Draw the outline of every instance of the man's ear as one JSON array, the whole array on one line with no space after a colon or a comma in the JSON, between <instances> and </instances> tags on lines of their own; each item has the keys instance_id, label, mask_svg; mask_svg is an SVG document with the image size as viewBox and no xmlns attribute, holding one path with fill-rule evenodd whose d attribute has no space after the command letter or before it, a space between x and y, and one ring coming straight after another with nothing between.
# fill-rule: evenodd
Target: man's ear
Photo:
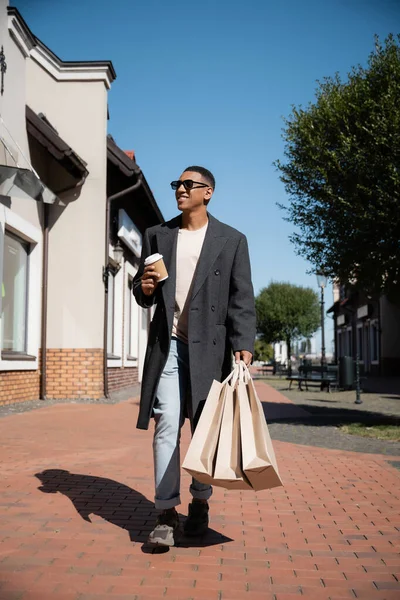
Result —
<instances>
[{"instance_id":1,"label":"man's ear","mask_svg":"<svg viewBox=\"0 0 400 600\"><path fill-rule=\"evenodd\" d=\"M213 190L214 191L212 187L207 187L204 194L204 204L207 206L213 194Z\"/></svg>"}]
</instances>

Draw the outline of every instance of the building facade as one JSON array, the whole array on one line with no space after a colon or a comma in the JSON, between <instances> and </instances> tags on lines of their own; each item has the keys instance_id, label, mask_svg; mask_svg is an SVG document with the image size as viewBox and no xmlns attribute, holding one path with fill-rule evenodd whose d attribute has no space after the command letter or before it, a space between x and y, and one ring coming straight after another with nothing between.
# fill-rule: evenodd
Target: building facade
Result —
<instances>
[{"instance_id":1,"label":"building facade","mask_svg":"<svg viewBox=\"0 0 400 600\"><path fill-rule=\"evenodd\" d=\"M0 0L0 45L3 49L6 65L0 99L0 276L2 293L0 299L0 404L40 398L99 398L110 391L129 386L140 378L140 363L147 337L148 315L144 316L133 304L127 290L130 279L137 270L137 256L130 246L130 236L136 235L135 251L139 251L144 228L162 221L162 216L137 164L113 143L127 163L119 167L113 165L112 143L107 136L108 92L116 74L110 61L63 62L34 36L17 10ZM134 183L139 183L126 197L128 210L109 200L110 190L132 188ZM115 263L116 246L120 249L120 264Z\"/></svg>"},{"instance_id":2,"label":"building facade","mask_svg":"<svg viewBox=\"0 0 400 600\"><path fill-rule=\"evenodd\" d=\"M334 304L327 312L333 314L335 338L335 352L337 360L344 356L358 357L360 364L360 370L364 374L391 376L400 374L400 306L392 302L385 296L374 298L368 296L350 285L342 285L337 283L333 285Z\"/></svg>"}]
</instances>

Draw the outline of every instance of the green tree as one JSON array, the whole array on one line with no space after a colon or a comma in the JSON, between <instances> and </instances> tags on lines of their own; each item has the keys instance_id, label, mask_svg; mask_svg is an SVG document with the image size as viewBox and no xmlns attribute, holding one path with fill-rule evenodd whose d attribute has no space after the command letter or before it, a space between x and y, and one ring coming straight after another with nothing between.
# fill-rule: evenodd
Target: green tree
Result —
<instances>
[{"instance_id":1,"label":"green tree","mask_svg":"<svg viewBox=\"0 0 400 600\"><path fill-rule=\"evenodd\" d=\"M255 340L254 355L254 360L259 361L267 362L273 358L273 349L270 343L267 343L264 339L260 338Z\"/></svg>"},{"instance_id":2,"label":"green tree","mask_svg":"<svg viewBox=\"0 0 400 600\"><path fill-rule=\"evenodd\" d=\"M305 108L294 108L285 123L283 138L285 142L285 161L275 163L289 198L289 205L285 207L287 219L299 230L290 237L298 253L310 261L315 270L323 270L329 277L352 282L370 292L395 292L400 283L400 37L390 35L382 46L376 37L375 51L370 54L367 66L354 67L344 83L337 74L317 83L316 100Z\"/></svg>"},{"instance_id":3,"label":"green tree","mask_svg":"<svg viewBox=\"0 0 400 600\"><path fill-rule=\"evenodd\" d=\"M293 341L303 337L310 337L318 328L320 324L320 307L317 293L313 289L282 282L271 282L268 287L262 289L256 298L257 329L263 340L268 343L272 343L282 340L287 343L289 362L290 367L291 346Z\"/></svg>"}]
</instances>

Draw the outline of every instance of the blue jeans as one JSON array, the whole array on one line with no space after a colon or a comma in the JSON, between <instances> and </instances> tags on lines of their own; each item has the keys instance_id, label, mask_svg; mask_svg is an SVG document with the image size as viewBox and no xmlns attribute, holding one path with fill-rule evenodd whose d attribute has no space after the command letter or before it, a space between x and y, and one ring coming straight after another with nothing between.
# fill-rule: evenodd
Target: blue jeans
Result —
<instances>
[{"instance_id":1,"label":"blue jeans","mask_svg":"<svg viewBox=\"0 0 400 600\"><path fill-rule=\"evenodd\" d=\"M189 382L189 370L188 349L187 345L176 338L172 338L169 355L158 386L154 409L155 427L153 443L155 482L155 508L160 509L168 509L180 505L180 442L181 428L185 420L184 409L188 394ZM193 479L189 490L193 498L208 500L212 493L212 487Z\"/></svg>"}]
</instances>

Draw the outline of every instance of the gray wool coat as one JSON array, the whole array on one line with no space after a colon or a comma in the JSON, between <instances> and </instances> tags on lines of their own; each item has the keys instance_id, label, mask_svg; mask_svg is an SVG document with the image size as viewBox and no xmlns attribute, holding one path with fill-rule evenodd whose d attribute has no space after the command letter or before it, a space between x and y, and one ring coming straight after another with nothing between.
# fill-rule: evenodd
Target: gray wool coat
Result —
<instances>
[{"instance_id":1,"label":"gray wool coat","mask_svg":"<svg viewBox=\"0 0 400 600\"><path fill-rule=\"evenodd\" d=\"M190 383L186 415L196 423L214 378L220 381L231 371L232 352L246 350L253 353L256 330L255 306L247 241L244 235L208 214L209 223L192 285L188 319L188 336ZM150 327L142 380L139 416L137 424L138 429L148 429L153 410L159 381L169 353L175 303L177 234L181 223L181 216L146 230L143 239L142 255L139 268L133 282L133 292L139 305L145 308L157 304ZM145 296L141 289L141 278L144 268L144 258L156 252L162 253L169 275L168 279L160 283L153 296Z\"/></svg>"}]
</instances>

